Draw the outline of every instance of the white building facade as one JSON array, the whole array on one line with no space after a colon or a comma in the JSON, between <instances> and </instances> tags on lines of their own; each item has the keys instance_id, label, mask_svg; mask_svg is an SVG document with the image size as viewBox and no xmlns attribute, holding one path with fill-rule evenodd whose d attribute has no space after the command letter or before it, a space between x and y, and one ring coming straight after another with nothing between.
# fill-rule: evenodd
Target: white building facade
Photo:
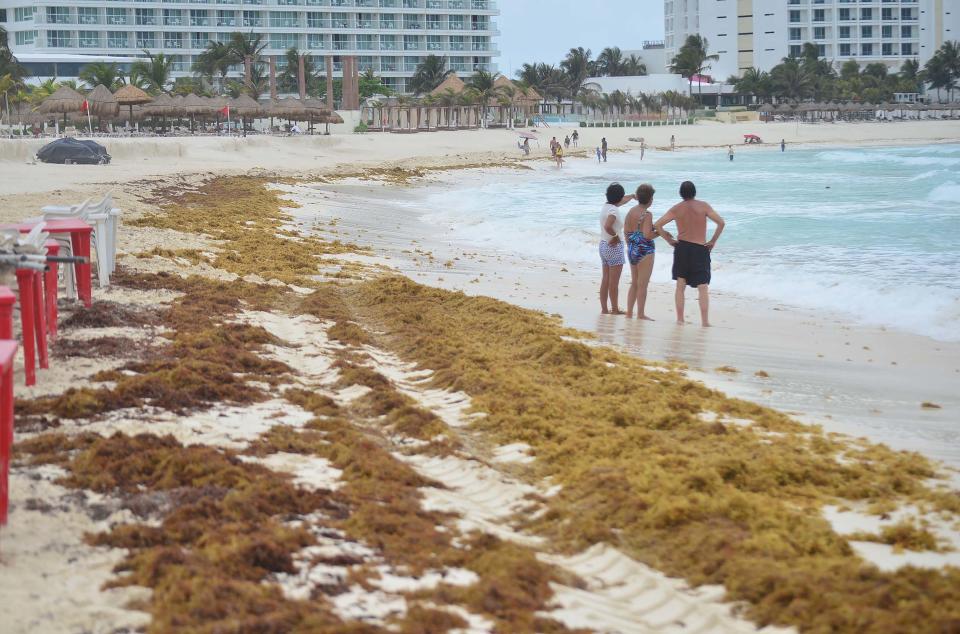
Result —
<instances>
[{"instance_id":1,"label":"white building facade","mask_svg":"<svg viewBox=\"0 0 960 634\"><path fill-rule=\"evenodd\" d=\"M143 56L143 50L173 56L173 77L190 76L192 64L210 41L228 42L233 32L261 34L267 46L262 55L275 57L281 67L285 61L284 54L291 46L312 56L316 68L324 70L326 57L333 57L335 74L340 71L340 57L356 56L360 72L370 69L396 91L405 92L407 82L422 59L431 53L448 59L448 67L465 76L480 70L495 71L498 6L494 0L0 0L0 24L6 28L13 54L24 58L31 73L36 77L75 77L83 63L52 61L82 54L98 61Z\"/></svg>"},{"instance_id":2,"label":"white building facade","mask_svg":"<svg viewBox=\"0 0 960 634\"><path fill-rule=\"evenodd\" d=\"M709 52L721 56L707 73L722 81L752 66L768 71L786 56L799 56L804 43L811 42L818 47L820 56L840 65L851 58L862 64L881 62L896 70L908 59L917 59L923 64L946 40L960 40L960 0L665 0L665 40L667 65L689 35L698 33L708 39Z\"/></svg>"}]
</instances>

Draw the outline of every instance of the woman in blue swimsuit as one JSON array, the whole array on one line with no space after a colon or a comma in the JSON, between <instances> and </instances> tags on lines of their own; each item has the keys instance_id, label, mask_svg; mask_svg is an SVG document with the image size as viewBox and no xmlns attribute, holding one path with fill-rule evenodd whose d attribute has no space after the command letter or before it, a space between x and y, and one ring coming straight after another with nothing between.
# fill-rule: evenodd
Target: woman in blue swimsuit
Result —
<instances>
[{"instance_id":1,"label":"woman in blue swimsuit","mask_svg":"<svg viewBox=\"0 0 960 634\"><path fill-rule=\"evenodd\" d=\"M655 190L650 184L643 184L637 190L635 198L638 204L629 211L624 221L624 229L627 245L627 252L631 273L631 284L628 292L627 305L627 317L632 317L635 303L637 308L637 319L653 320L644 314L649 282L651 277L655 254L654 240L656 236L653 226L652 213L648 210L652 205Z\"/></svg>"}]
</instances>

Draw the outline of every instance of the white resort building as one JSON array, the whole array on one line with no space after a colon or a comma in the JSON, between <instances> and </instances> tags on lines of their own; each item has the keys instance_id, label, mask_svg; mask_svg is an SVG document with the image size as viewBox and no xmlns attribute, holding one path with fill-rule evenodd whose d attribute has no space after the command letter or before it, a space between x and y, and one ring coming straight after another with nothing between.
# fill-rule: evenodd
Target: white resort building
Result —
<instances>
[{"instance_id":1,"label":"white resort building","mask_svg":"<svg viewBox=\"0 0 960 634\"><path fill-rule=\"evenodd\" d=\"M267 46L262 55L275 57L279 67L285 62L284 53L292 46L312 56L316 69L325 69L325 57L333 56L335 74L340 72L340 56L356 56L361 74L369 68L395 90L405 93L407 80L423 57L432 54L448 58L448 66L464 76L479 70L495 70L498 7L495 0L0 0L0 25L7 29L11 49L35 79L75 77L88 61L116 61L123 67L145 51L173 56L173 77L191 75L191 65L210 41L228 42L233 32L261 34Z\"/></svg>"},{"instance_id":2,"label":"white resort building","mask_svg":"<svg viewBox=\"0 0 960 634\"><path fill-rule=\"evenodd\" d=\"M752 66L768 71L786 56L799 56L803 43L812 42L818 47L821 56L839 65L852 58L862 64L881 62L896 70L906 59L917 59L923 64L946 40L960 40L960 0L665 0L665 43L667 64L674 57L688 35L698 33L707 38L710 53L720 54L720 61L713 62L709 74L722 81Z\"/></svg>"}]
</instances>

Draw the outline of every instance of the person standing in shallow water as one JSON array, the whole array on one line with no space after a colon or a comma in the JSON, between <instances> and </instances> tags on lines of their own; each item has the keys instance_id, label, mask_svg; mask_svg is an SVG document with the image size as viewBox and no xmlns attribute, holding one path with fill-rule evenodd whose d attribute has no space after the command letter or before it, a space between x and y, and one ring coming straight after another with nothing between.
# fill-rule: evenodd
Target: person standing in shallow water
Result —
<instances>
[{"instance_id":1,"label":"person standing in shallow water","mask_svg":"<svg viewBox=\"0 0 960 634\"><path fill-rule=\"evenodd\" d=\"M732 147L732 145L728 146L728 153L729 161L734 161L734 151Z\"/></svg>"},{"instance_id":2,"label":"person standing in shallow water","mask_svg":"<svg viewBox=\"0 0 960 634\"><path fill-rule=\"evenodd\" d=\"M631 318L635 304L637 319L654 321L646 315L645 308L649 284L655 257L655 245L654 240L656 236L653 226L652 213L648 210L652 204L655 191L650 184L642 184L636 191L635 198L637 205L628 211L624 221L624 233L627 245L627 254L631 275L631 284L628 292L626 317Z\"/></svg>"},{"instance_id":3,"label":"person standing in shallow water","mask_svg":"<svg viewBox=\"0 0 960 634\"><path fill-rule=\"evenodd\" d=\"M711 281L711 253L725 226L724 220L709 204L696 200L696 188L692 182L686 181L681 184L680 191L682 202L673 207L654 224L655 231L674 247L674 254L672 276L676 283L675 300L678 326L685 323L684 315L685 289L688 285L698 289L702 327L709 327L709 285ZM717 225L711 240L706 240L707 218ZM678 231L677 240L663 227L670 222L676 222Z\"/></svg>"},{"instance_id":4,"label":"person standing in shallow water","mask_svg":"<svg viewBox=\"0 0 960 634\"><path fill-rule=\"evenodd\" d=\"M785 152L785 139L782 139L781 142L780 147L781 145L781 152Z\"/></svg>"},{"instance_id":5,"label":"person standing in shallow water","mask_svg":"<svg viewBox=\"0 0 960 634\"><path fill-rule=\"evenodd\" d=\"M620 237L623 227L623 222L618 208L634 199L634 195L626 196L623 186L618 183L614 183L608 186L606 193L606 202L601 209L600 218L600 232L599 251L602 267L602 276L600 288L600 301L603 314L625 314L619 309L618 300L619 283L624 263L624 247Z\"/></svg>"},{"instance_id":6,"label":"person standing in shallow water","mask_svg":"<svg viewBox=\"0 0 960 634\"><path fill-rule=\"evenodd\" d=\"M608 143L604 136L601 141L601 146L602 156L603 162L607 162Z\"/></svg>"}]
</instances>

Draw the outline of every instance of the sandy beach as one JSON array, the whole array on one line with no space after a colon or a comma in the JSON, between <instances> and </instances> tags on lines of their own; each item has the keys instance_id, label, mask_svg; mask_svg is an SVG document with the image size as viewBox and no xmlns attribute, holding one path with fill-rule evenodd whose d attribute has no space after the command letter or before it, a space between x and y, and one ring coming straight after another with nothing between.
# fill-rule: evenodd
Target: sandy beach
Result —
<instances>
[{"instance_id":1,"label":"sandy beach","mask_svg":"<svg viewBox=\"0 0 960 634\"><path fill-rule=\"evenodd\" d=\"M16 597L11 632L62 631L560 632L949 631L960 619L960 445L954 443L960 399L960 345L889 328L857 326L841 316L718 292L711 330L673 326L670 284L654 283L649 302L657 321L642 323L598 314L593 268L463 248L422 218L427 198L519 172L535 180L549 165L548 139L570 130L541 129L542 143L522 159L513 133L504 130L285 138L107 139L113 163L100 167L31 164L41 141L0 141L0 218L7 222L37 215L42 205L81 201L110 191L122 213L118 274L110 289L95 288L90 312L65 304L53 365L27 390L18 365L16 438L9 526L0 531L0 596ZM930 144L960 140L960 121L807 125L704 123L674 128L581 130L584 148L567 159L586 162L602 133L614 152L637 150L642 135L653 153L665 151L675 133L680 152L738 144L746 133L759 133L768 144L737 152L771 152L782 137L791 147Z\"/></svg>"}]
</instances>

